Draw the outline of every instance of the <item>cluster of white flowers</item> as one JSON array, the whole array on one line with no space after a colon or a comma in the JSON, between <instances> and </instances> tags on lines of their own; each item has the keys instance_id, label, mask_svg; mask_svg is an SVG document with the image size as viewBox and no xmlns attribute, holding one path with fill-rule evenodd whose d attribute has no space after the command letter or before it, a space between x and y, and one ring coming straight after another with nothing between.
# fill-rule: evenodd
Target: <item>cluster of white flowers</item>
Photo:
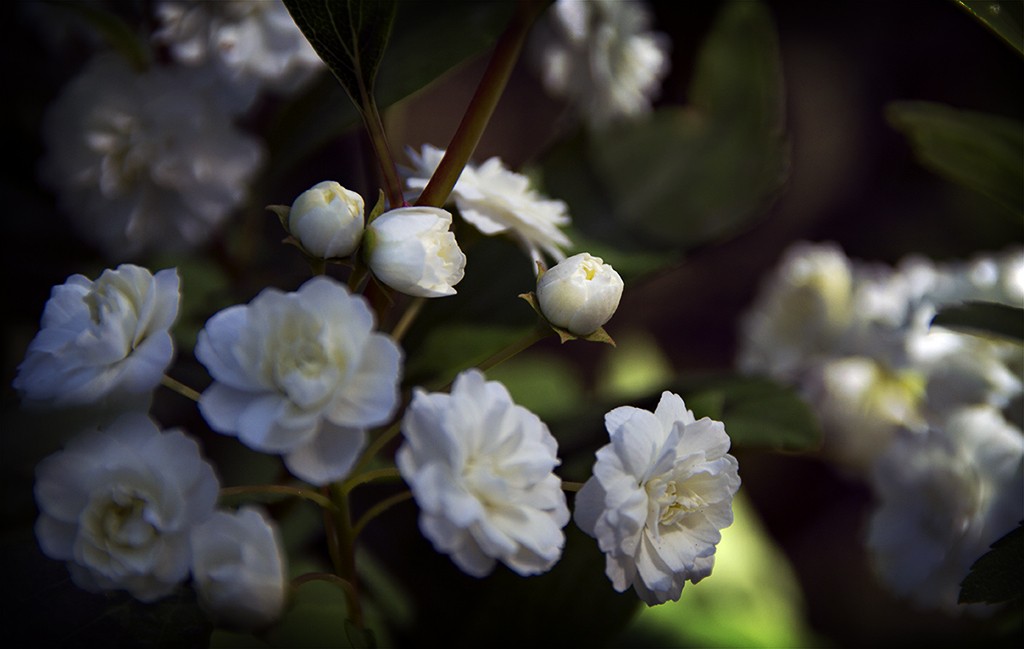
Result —
<instances>
[{"instance_id":1,"label":"cluster of white flowers","mask_svg":"<svg viewBox=\"0 0 1024 649\"><path fill-rule=\"evenodd\" d=\"M592 127L602 127L617 120L639 116L650 111L652 99L656 97L669 66L669 41L666 35L649 31L650 15L643 3L633 0L556 0L539 28L534 44L535 56L546 89L553 95L570 101Z\"/></svg>"},{"instance_id":2,"label":"cluster of white flowers","mask_svg":"<svg viewBox=\"0 0 1024 649\"><path fill-rule=\"evenodd\" d=\"M869 540L881 577L896 590L926 604L956 605L956 590L971 563L1022 517L1021 422L1009 409L1022 392L1021 370L1024 365L1019 346L930 324L938 309L965 301L986 301L1024 307L1024 250L1016 249L962 263L936 264L920 258L909 258L894 268L853 261L834 245L798 244L789 250L743 323L738 364L745 372L763 374L797 387L823 422L826 455L869 478L880 501ZM990 454L1001 448L999 460Z\"/></svg>"},{"instance_id":3,"label":"cluster of white flowers","mask_svg":"<svg viewBox=\"0 0 1024 649\"><path fill-rule=\"evenodd\" d=\"M559 262L565 258L564 248L572 244L561 228L567 226L570 220L565 202L545 198L532 188L528 178L507 169L499 158L491 158L478 166L469 164L463 170L450 196L461 216L485 235L491 236L504 233L515 239L533 260L540 261L544 253ZM405 182L410 189L421 190L425 188L446 152L430 145L424 145L419 153L410 148L407 152L415 168Z\"/></svg>"},{"instance_id":4,"label":"cluster of white flowers","mask_svg":"<svg viewBox=\"0 0 1024 649\"><path fill-rule=\"evenodd\" d=\"M189 67L212 66L224 84L224 91L233 96L243 110L260 91L265 89L288 94L294 92L324 68L323 63L292 19L281 0L223 0L216 2L170 0L158 3L155 10L160 25L153 39L167 46L175 62Z\"/></svg>"},{"instance_id":5,"label":"cluster of white flowers","mask_svg":"<svg viewBox=\"0 0 1024 649\"><path fill-rule=\"evenodd\" d=\"M72 578L79 587L92 591L123 589L141 601L151 602L169 594L192 574L201 601L222 621L246 629L267 624L281 614L287 584L280 541L275 526L253 509L236 514L214 511L219 485L213 467L201 457L198 444L176 429L161 431L151 419L140 413L125 413L104 428L89 430L70 441L64 450L43 460L37 467L36 496L40 511L35 533L44 552L52 558L67 561Z\"/></svg>"},{"instance_id":6,"label":"cluster of white flowers","mask_svg":"<svg viewBox=\"0 0 1024 649\"><path fill-rule=\"evenodd\" d=\"M237 130L217 95L217 89L206 76L178 68L153 68L142 74L134 70L128 62L110 53L96 57L64 90L47 112L43 130L47 152L43 167L44 180L56 190L61 205L84 237L100 247L111 258L131 258L159 246L162 250L187 248L202 243L245 198L248 186L263 161L263 149L259 141Z\"/></svg>"}]
</instances>

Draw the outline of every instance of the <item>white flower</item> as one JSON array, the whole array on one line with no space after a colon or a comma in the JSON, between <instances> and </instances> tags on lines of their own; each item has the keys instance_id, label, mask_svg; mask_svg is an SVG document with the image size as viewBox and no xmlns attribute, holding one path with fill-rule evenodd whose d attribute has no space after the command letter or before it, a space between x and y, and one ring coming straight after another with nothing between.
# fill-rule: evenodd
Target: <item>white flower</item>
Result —
<instances>
[{"instance_id":1,"label":"white flower","mask_svg":"<svg viewBox=\"0 0 1024 649\"><path fill-rule=\"evenodd\" d=\"M30 344L13 384L27 401L63 406L94 404L104 401L116 402L128 398L135 399L155 389L175 352L169 330L177 316L180 298L178 274L175 269L161 270L154 276L146 268L125 264L114 270L105 270L95 282L77 274L53 289L43 313L40 331Z\"/></svg>"},{"instance_id":2,"label":"white flower","mask_svg":"<svg viewBox=\"0 0 1024 649\"><path fill-rule=\"evenodd\" d=\"M219 487L213 468L200 456L198 444L176 429L161 432L151 419L137 412L123 415L104 430L96 430L72 440L64 450L43 460L36 468L35 496L41 513L34 529L43 552L51 558L68 561L74 583L88 590L124 589L146 603L167 595L188 576L190 561L189 535L193 527L212 515Z\"/></svg>"},{"instance_id":3,"label":"white flower","mask_svg":"<svg viewBox=\"0 0 1024 649\"><path fill-rule=\"evenodd\" d=\"M192 571L200 604L219 622L235 628L248 629L260 628L276 620L283 610L287 585L286 559L279 532L275 524L254 507L244 507L236 512L219 511L193 530L191 535Z\"/></svg>"},{"instance_id":4,"label":"white flower","mask_svg":"<svg viewBox=\"0 0 1024 649\"><path fill-rule=\"evenodd\" d=\"M568 225L570 221L565 202L544 198L530 187L529 179L505 168L496 156L477 166L470 164L465 167L452 192L452 197L462 217L487 236L506 233L515 238L533 259L540 260L542 252L559 261L565 258L562 248L571 245L570 239L558 228ZM407 182L409 188L423 190L445 154L443 150L425 144L420 154L409 148L408 154L415 167Z\"/></svg>"},{"instance_id":5,"label":"white flower","mask_svg":"<svg viewBox=\"0 0 1024 649\"><path fill-rule=\"evenodd\" d=\"M560 463L556 457L557 443L539 417L513 402L506 388L498 382L487 382L478 370L467 370L457 377L449 394L429 393L417 388L403 422L404 441L395 458L402 475L411 488L420 509L420 529L439 552L447 553L464 572L480 578L492 572L497 559L523 576L545 572L560 558L565 539L562 529L570 518L559 478L551 471Z\"/></svg>"},{"instance_id":6,"label":"white flower","mask_svg":"<svg viewBox=\"0 0 1024 649\"><path fill-rule=\"evenodd\" d=\"M285 93L295 92L318 71L323 69L323 64L280 0L223 0L216 2L189 2L171 1L159 3L155 10L161 26L154 36L157 41L168 45L172 57L178 64L196 66L212 63L235 90L247 94L247 102L263 87Z\"/></svg>"},{"instance_id":7,"label":"white flower","mask_svg":"<svg viewBox=\"0 0 1024 649\"><path fill-rule=\"evenodd\" d=\"M590 335L608 321L616 311L623 289L623 281L617 272L600 258L594 257L587 253L580 253L560 262L542 275L538 281L536 293L541 311L550 322L577 335Z\"/></svg>"},{"instance_id":8,"label":"white flower","mask_svg":"<svg viewBox=\"0 0 1024 649\"><path fill-rule=\"evenodd\" d=\"M385 212L367 226L366 249L367 262L376 277L389 286L405 294L423 297L437 297L455 294L453 286L463 279L466 259L451 231L452 215L443 209L431 207L404 207Z\"/></svg>"},{"instance_id":9,"label":"white flower","mask_svg":"<svg viewBox=\"0 0 1024 649\"><path fill-rule=\"evenodd\" d=\"M545 87L551 94L571 101L593 127L601 127L621 118L635 117L651 111L651 101L659 92L661 80L668 72L669 41L665 35L648 31L651 16L643 3L620 0L557 0L538 30L539 37L533 44Z\"/></svg>"},{"instance_id":10,"label":"white flower","mask_svg":"<svg viewBox=\"0 0 1024 649\"><path fill-rule=\"evenodd\" d=\"M577 495L574 518L581 529L598 540L599 547L606 555L606 573L619 593L632 586L642 600L651 606L679 598L686 579L695 583L711 574L716 546L721 537L720 530L732 524L732 499L740 485L737 460L727 452L731 443L722 423L706 418L696 421L679 396L665 391L654 412L626 406L613 409L604 418L612 442L599 450L592 476Z\"/></svg>"},{"instance_id":11,"label":"white flower","mask_svg":"<svg viewBox=\"0 0 1024 649\"><path fill-rule=\"evenodd\" d=\"M373 331L374 318L363 297L350 295L343 285L322 275L307 281L297 292L287 293L267 288L247 305L236 305L214 315L199 334L195 355L216 381L203 393L198 407L214 431L238 437L247 446L263 453L280 453L292 474L319 486L346 476L364 445L366 428L387 422L397 406L401 353L399 348L389 337Z\"/></svg>"},{"instance_id":12,"label":"white flower","mask_svg":"<svg viewBox=\"0 0 1024 649\"><path fill-rule=\"evenodd\" d=\"M183 249L203 243L245 198L249 184L264 157L259 142L236 129L217 96L217 87L191 70L154 67L144 73L135 73L128 63L113 55L102 55L91 62L79 77L70 82L47 112L43 129L47 152L43 167L44 180L56 190L60 204L83 236L101 247L108 256L119 259L135 257L145 251Z\"/></svg>"},{"instance_id":13,"label":"white flower","mask_svg":"<svg viewBox=\"0 0 1024 649\"><path fill-rule=\"evenodd\" d=\"M292 204L289 213L289 229L307 251L321 258L344 257L350 255L358 246L363 235L364 221L364 200L358 193L345 188L335 181L323 181L300 194Z\"/></svg>"},{"instance_id":14,"label":"white flower","mask_svg":"<svg viewBox=\"0 0 1024 649\"><path fill-rule=\"evenodd\" d=\"M956 608L960 585L972 564L1000 537L1014 528L1024 513L1024 438L1020 429L1006 422L1000 413L987 405L964 408L948 418L944 427L931 429L926 435L898 435L874 467L871 481L881 503L871 519L867 542L878 574L892 590L925 606Z\"/></svg>"}]
</instances>

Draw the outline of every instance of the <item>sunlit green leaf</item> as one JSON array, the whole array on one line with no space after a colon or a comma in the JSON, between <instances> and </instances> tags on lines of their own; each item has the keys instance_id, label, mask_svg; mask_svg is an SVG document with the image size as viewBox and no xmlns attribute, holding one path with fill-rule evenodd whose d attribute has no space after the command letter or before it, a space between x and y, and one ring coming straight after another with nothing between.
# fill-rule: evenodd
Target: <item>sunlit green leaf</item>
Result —
<instances>
[{"instance_id":1,"label":"sunlit green leaf","mask_svg":"<svg viewBox=\"0 0 1024 649\"><path fill-rule=\"evenodd\" d=\"M927 102L893 102L888 105L886 112L889 122L908 137L921 164L947 179L987 196L1007 209L1012 216L1019 219L1024 215L1024 122L975 111L961 110L946 105Z\"/></svg>"},{"instance_id":2,"label":"sunlit green leaf","mask_svg":"<svg viewBox=\"0 0 1024 649\"><path fill-rule=\"evenodd\" d=\"M722 421L734 444L750 447L761 447L793 451L814 449L821 444L821 433L818 423L807 404L790 388L762 378L723 375L687 377L677 383L676 388L697 417L708 416Z\"/></svg>"},{"instance_id":3,"label":"sunlit green leaf","mask_svg":"<svg viewBox=\"0 0 1024 649\"><path fill-rule=\"evenodd\" d=\"M804 603L797 579L783 552L774 545L743 494L742 487L733 504L734 524L722 531L722 539L718 546L712 575L697 584L686 584L679 601L643 609L615 645L622 646L768 647L821 646L821 640L815 637L804 618Z\"/></svg>"},{"instance_id":4,"label":"sunlit green leaf","mask_svg":"<svg viewBox=\"0 0 1024 649\"><path fill-rule=\"evenodd\" d=\"M933 318L932 324L982 335L992 335L1018 342L1024 342L1024 309L996 303L976 302L967 302L962 304L945 307Z\"/></svg>"},{"instance_id":5,"label":"sunlit green leaf","mask_svg":"<svg viewBox=\"0 0 1024 649\"><path fill-rule=\"evenodd\" d=\"M725 5L700 51L690 90L691 105L685 108L663 108L646 119L618 124L602 131L580 135L553 149L545 161L545 182L551 192L569 201L577 227L589 236L617 243L627 250L632 246L683 250L727 236L763 212L777 196L788 175L789 146L784 131L783 90L781 64L774 25L767 9L761 3L737 1Z\"/></svg>"},{"instance_id":6,"label":"sunlit green leaf","mask_svg":"<svg viewBox=\"0 0 1024 649\"><path fill-rule=\"evenodd\" d=\"M321 58L357 105L363 106L367 97L372 97L377 71L390 35L396 8L395 0L283 0L296 23Z\"/></svg>"},{"instance_id":7,"label":"sunlit green leaf","mask_svg":"<svg viewBox=\"0 0 1024 649\"><path fill-rule=\"evenodd\" d=\"M1024 599L1024 535L1024 523L992 544L991 549L973 564L969 573L962 583L959 598L959 603L993 603Z\"/></svg>"},{"instance_id":8,"label":"sunlit green leaf","mask_svg":"<svg viewBox=\"0 0 1024 649\"><path fill-rule=\"evenodd\" d=\"M954 0L962 7L970 13L1011 46L1020 54L1024 54L1024 4L1017 0Z\"/></svg>"}]
</instances>

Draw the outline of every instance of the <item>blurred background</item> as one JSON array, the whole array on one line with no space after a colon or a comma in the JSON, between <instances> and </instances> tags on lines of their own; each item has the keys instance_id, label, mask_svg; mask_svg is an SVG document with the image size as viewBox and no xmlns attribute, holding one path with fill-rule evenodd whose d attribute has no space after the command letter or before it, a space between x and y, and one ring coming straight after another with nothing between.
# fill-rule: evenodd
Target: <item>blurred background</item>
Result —
<instances>
[{"instance_id":1,"label":"blurred background","mask_svg":"<svg viewBox=\"0 0 1024 649\"><path fill-rule=\"evenodd\" d=\"M549 421L564 450L563 477L584 480L589 469L585 457L600 445L602 406L610 400L637 405L680 376L731 370L737 345L737 323L786 247L797 240L836 241L853 258L893 264L910 253L950 261L1024 242L1024 228L986 198L937 177L919 164L906 137L886 121L886 105L896 100L926 100L1022 120L1022 58L953 1L829 2L777 0L764 2L777 28L788 152L785 181L746 221L673 254L671 262L630 275L619 311L608 327L620 348L546 341L487 376L506 381L519 401ZM743 484L734 527L725 531L713 577L696 586L686 585L682 601L635 614L632 593L616 596L602 573L600 552L570 524L566 557L550 575L523 581L505 570L482 582L463 575L419 535L412 503L397 507L367 530L365 559L378 600L375 614L393 623L386 640L401 646L474 644L486 635L501 644L644 646L1019 646L1024 639L1020 603L992 616L924 611L892 595L874 578L863 542L873 496L864 483L809 451L792 453L736 447ZM33 542L32 467L59 445L66 420L25 416L10 385L52 287L78 271L92 278L111 263L80 237L39 177L41 115L96 45L71 15L57 22L41 3L21 2L4 6L6 79L4 148L10 155L2 176L4 293L2 389L3 561L3 627L30 646L133 645L123 634L125 616L110 614L111 598L80 593L68 581L65 567L42 556ZM371 151L357 128L309 146L301 158L275 167L288 151L275 127L311 120L347 105L345 96L326 75L293 103L307 102L295 118L283 98L266 98L245 116L243 126L268 137L269 169L220 235L190 257L152 256L142 262L153 268L183 266L184 290L201 292L204 301L188 303L177 338L185 351L205 318L225 304L246 301L267 285L295 288L306 275L301 259L281 244L281 228L263 205L285 203L315 182L331 177L369 197L377 193ZM566 106L547 96L526 59L518 67L473 159L500 156L510 168L543 171L545 190L577 211L579 198L556 191L572 183L547 171L573 153L563 145L577 135ZM443 147L451 137L486 63L485 54L468 60L425 89L387 108L385 120L394 153L427 143ZM717 2L652 2L653 28L671 37L671 68L655 106L685 106L699 51L722 6ZM158 394L153 413L165 426L180 425L201 438L211 457L239 453L205 428L193 407L176 395ZM533 315L513 297L533 287L527 264L518 263L500 285L510 324L528 323ZM441 320L472 325L486 304L457 304L424 310L421 329ZM208 380L188 352L181 350L173 375L198 389ZM112 2L99 5L144 26L151 8L147 2ZM236 466L220 465L224 482L245 472L274 473L262 458L245 456ZM305 641L320 644L339 624L325 604ZM313 529L316 516L275 504L294 530ZM512 248L481 241L478 259ZM364 495L368 504L394 489L372 487ZM223 634L215 642L244 646L250 639ZM426 349L431 342L413 333L409 345ZM176 637L180 646L204 641L197 637ZM336 593L307 596L337 603ZM290 541L309 550L298 530Z\"/></svg>"}]
</instances>

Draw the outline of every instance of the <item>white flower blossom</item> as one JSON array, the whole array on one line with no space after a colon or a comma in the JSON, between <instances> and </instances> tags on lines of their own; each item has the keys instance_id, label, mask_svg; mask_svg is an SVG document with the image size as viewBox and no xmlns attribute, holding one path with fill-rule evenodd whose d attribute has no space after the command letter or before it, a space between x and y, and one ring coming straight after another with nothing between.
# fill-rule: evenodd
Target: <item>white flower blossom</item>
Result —
<instances>
[{"instance_id":1,"label":"white flower blossom","mask_svg":"<svg viewBox=\"0 0 1024 649\"><path fill-rule=\"evenodd\" d=\"M541 311L552 324L564 328L577 335L589 335L608 322L616 310L623 290L623 281L617 272L600 258L594 257L587 253L580 253L561 262L544 273L538 280L536 294Z\"/></svg>"},{"instance_id":2,"label":"white flower blossom","mask_svg":"<svg viewBox=\"0 0 1024 649\"><path fill-rule=\"evenodd\" d=\"M548 571L560 557L565 540L562 529L570 518L560 480L555 474L557 444L546 425L534 414L513 402L506 388L498 382L486 381L478 370L467 370L457 377L449 394L429 393L417 388L401 426L406 439L395 456L400 472L411 488L420 510L420 529L438 551L450 555L461 570L479 578L492 572L497 559L523 577Z\"/></svg>"},{"instance_id":3,"label":"white flower blossom","mask_svg":"<svg viewBox=\"0 0 1024 649\"><path fill-rule=\"evenodd\" d=\"M871 519L867 542L875 567L882 580L897 593L926 606L956 608L960 586L971 565L999 538L1016 527L1024 514L1024 434L990 406L974 406L960 410L948 418L943 428L934 428L924 435L898 435L873 468L872 484L881 503Z\"/></svg>"},{"instance_id":4,"label":"white flower blossom","mask_svg":"<svg viewBox=\"0 0 1024 649\"><path fill-rule=\"evenodd\" d=\"M249 185L263 158L261 143L236 129L218 98L217 88L201 75L186 69L153 67L143 73L134 72L127 62L114 55L102 55L93 60L78 77L68 84L46 114L43 129L47 151L43 166L43 178L57 193L59 203L82 235L97 245L111 258L133 258L148 250L184 249L201 244L245 198Z\"/></svg>"},{"instance_id":5,"label":"white flower blossom","mask_svg":"<svg viewBox=\"0 0 1024 649\"><path fill-rule=\"evenodd\" d=\"M125 264L114 270L105 270L95 282L78 273L53 289L44 309L39 332L30 344L13 384L28 403L66 406L108 403L112 405L127 399L136 400L156 388L173 357L174 349L169 329L177 317L180 299L178 274L175 269L162 270L153 275L146 268Z\"/></svg>"},{"instance_id":6,"label":"white flower blossom","mask_svg":"<svg viewBox=\"0 0 1024 649\"><path fill-rule=\"evenodd\" d=\"M604 419L612 442L598 450L593 475L576 496L574 519L582 530L595 538L606 557L606 573L619 593L632 586L643 601L652 606L679 598L686 580L696 583L711 574L716 547L721 538L721 530L733 522L732 500L740 485L737 460L727 452L731 443L722 423L706 418L696 421L679 396L665 391L654 413L627 405L608 412Z\"/></svg>"},{"instance_id":7,"label":"white flower blossom","mask_svg":"<svg viewBox=\"0 0 1024 649\"><path fill-rule=\"evenodd\" d=\"M244 507L236 512L218 511L203 523L192 530L191 539L193 577L200 604L207 611L220 623L236 628L245 629L261 628L275 621L282 614L288 585L285 553L277 526L258 509L251 507Z\"/></svg>"},{"instance_id":8,"label":"white flower blossom","mask_svg":"<svg viewBox=\"0 0 1024 649\"><path fill-rule=\"evenodd\" d=\"M362 239L364 227L364 201L361 195L345 188L335 181L323 181L300 194L293 202L289 211L289 231L308 252L321 258L344 257L355 251Z\"/></svg>"},{"instance_id":9,"label":"white flower blossom","mask_svg":"<svg viewBox=\"0 0 1024 649\"><path fill-rule=\"evenodd\" d=\"M602 127L619 119L639 116L650 111L652 99L658 95L661 81L668 72L670 43L666 35L649 31L650 15L648 9L640 2L622 0L558 0L552 6L539 27L539 36L532 44L545 87L552 95L569 100L593 127Z\"/></svg>"},{"instance_id":10,"label":"white flower blossom","mask_svg":"<svg viewBox=\"0 0 1024 649\"><path fill-rule=\"evenodd\" d=\"M398 208L384 213L368 225L365 243L367 262L376 277L389 286L405 294L423 297L438 297L456 294L455 285L463 279L466 258L451 231L452 215L444 209L418 206Z\"/></svg>"},{"instance_id":11,"label":"white flower blossom","mask_svg":"<svg viewBox=\"0 0 1024 649\"><path fill-rule=\"evenodd\" d=\"M124 589L146 603L164 597L188 576L191 557L189 537L193 527L212 515L219 487L213 468L200 455L198 444L176 429L161 432L147 416L137 413L125 413L104 430L96 430L73 439L62 451L43 460L36 468L35 496L41 513L34 530L43 552L51 558L67 561L73 580L79 586L90 591Z\"/></svg>"},{"instance_id":12,"label":"white flower blossom","mask_svg":"<svg viewBox=\"0 0 1024 649\"><path fill-rule=\"evenodd\" d=\"M213 65L230 85L229 89L241 94L243 107L263 88L288 94L296 91L324 67L322 62L280 0L221 0L217 2L189 1L167 1L157 4L156 11L160 26L154 37L158 42L168 45L172 57L177 63L187 66Z\"/></svg>"},{"instance_id":13,"label":"white flower blossom","mask_svg":"<svg viewBox=\"0 0 1024 649\"><path fill-rule=\"evenodd\" d=\"M543 252L557 261L566 258L562 248L570 246L572 242L560 228L571 223L566 204L561 201L548 199L532 188L527 177L508 170L496 156L477 166L468 163L463 170L452 192L452 198L462 217L484 234L490 236L505 233L514 238L532 258L539 261ZM420 153L408 148L407 152L414 165L413 174L406 180L408 188L423 190L444 156L444 151L425 144Z\"/></svg>"},{"instance_id":14,"label":"white flower blossom","mask_svg":"<svg viewBox=\"0 0 1024 649\"><path fill-rule=\"evenodd\" d=\"M290 294L267 288L247 305L236 305L214 315L199 334L195 354L216 381L203 393L198 407L214 431L238 437L244 444L260 452L282 454L289 470L300 478L319 486L346 476L365 444L366 428L387 422L397 406L401 351L390 338L374 331L374 317L364 298L349 294L345 287L333 279L320 275Z\"/></svg>"}]
</instances>

